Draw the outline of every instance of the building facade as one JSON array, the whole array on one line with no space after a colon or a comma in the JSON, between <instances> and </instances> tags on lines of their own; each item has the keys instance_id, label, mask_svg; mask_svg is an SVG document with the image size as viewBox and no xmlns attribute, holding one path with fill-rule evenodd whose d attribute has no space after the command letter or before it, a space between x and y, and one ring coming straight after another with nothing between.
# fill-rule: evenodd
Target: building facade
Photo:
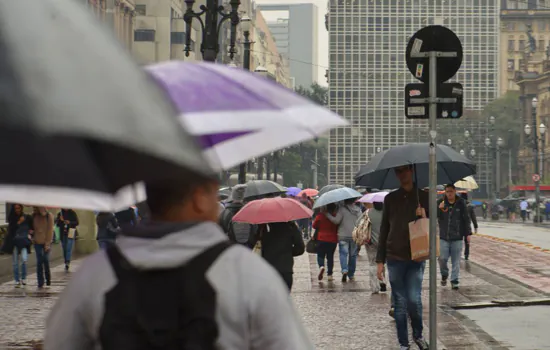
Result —
<instances>
[{"instance_id":1,"label":"building facade","mask_svg":"<svg viewBox=\"0 0 550 350\"><path fill-rule=\"evenodd\" d=\"M530 71L544 60L550 44L550 1L530 2L503 0L501 6L501 27L500 44L501 48L500 65L500 90L502 94L508 91L519 91L519 87L516 83L515 71Z\"/></svg>"},{"instance_id":2,"label":"building facade","mask_svg":"<svg viewBox=\"0 0 550 350\"><path fill-rule=\"evenodd\" d=\"M135 20L135 0L85 0L84 3L93 14L110 29L112 30L115 36L122 45L129 50L132 50L133 40L133 31Z\"/></svg>"},{"instance_id":3,"label":"building facade","mask_svg":"<svg viewBox=\"0 0 550 350\"><path fill-rule=\"evenodd\" d=\"M443 25L453 30L462 41L464 56L462 66L454 79L464 85L464 109L476 111L481 110L486 104L498 97L499 16L500 0L431 1L427 3L423 0L330 0L327 21L329 33L329 107L349 121L350 126L331 131L329 146L329 179L331 183L353 184L354 175L378 150L382 150L411 141L416 127L425 133L426 123L407 120L404 115L404 89L406 84L417 81L406 68L405 51L409 38L418 30L425 26L435 24ZM487 183L490 177L482 172L478 174L478 182ZM456 123L451 119L439 123Z\"/></svg>"},{"instance_id":4,"label":"building facade","mask_svg":"<svg viewBox=\"0 0 550 350\"><path fill-rule=\"evenodd\" d=\"M308 87L318 80L318 61L317 57L318 53L318 8L313 4L262 5L258 6L266 18L269 18L268 13L272 11L281 12L285 12L289 16L273 20L268 20L267 24L276 44L278 52L289 62L290 70L290 76L293 78L295 87L301 86Z\"/></svg>"}]
</instances>

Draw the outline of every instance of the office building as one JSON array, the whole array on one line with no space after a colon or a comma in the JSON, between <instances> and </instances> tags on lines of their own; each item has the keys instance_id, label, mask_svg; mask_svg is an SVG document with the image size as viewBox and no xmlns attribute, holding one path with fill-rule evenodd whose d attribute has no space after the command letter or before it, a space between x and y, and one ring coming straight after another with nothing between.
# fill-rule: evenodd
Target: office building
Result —
<instances>
[{"instance_id":1,"label":"office building","mask_svg":"<svg viewBox=\"0 0 550 350\"><path fill-rule=\"evenodd\" d=\"M259 5L258 7L267 19L267 24L275 41L278 51L282 56L288 60L290 68L290 76L293 77L295 86L309 87L313 83L318 81L318 62L317 58L318 52L318 8L313 4L306 3L304 4L295 4ZM270 18L269 12L284 13L287 14L275 20Z\"/></svg>"},{"instance_id":2,"label":"office building","mask_svg":"<svg viewBox=\"0 0 550 350\"><path fill-rule=\"evenodd\" d=\"M329 32L329 107L350 121L350 126L331 131L329 146L329 182L351 185L358 169L378 151L409 142L415 133L415 125L425 130L425 123L414 123L404 117L404 88L406 84L417 81L406 68L405 51L409 38L422 27L433 24L445 25L457 33L463 44L464 56L462 66L455 78L464 85L464 108L476 111L481 110L489 102L498 97L499 16L500 0L427 1L419 0L330 0L327 21ZM481 170L476 177L481 186L487 186L490 176ZM439 123L454 123L451 119ZM486 162L487 158L480 158L479 162Z\"/></svg>"}]
</instances>

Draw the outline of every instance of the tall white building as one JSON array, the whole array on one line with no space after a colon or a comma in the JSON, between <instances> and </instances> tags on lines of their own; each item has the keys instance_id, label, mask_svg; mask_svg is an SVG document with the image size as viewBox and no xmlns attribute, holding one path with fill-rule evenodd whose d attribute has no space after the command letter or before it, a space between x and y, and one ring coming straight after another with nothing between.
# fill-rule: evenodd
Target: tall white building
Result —
<instances>
[{"instance_id":1,"label":"tall white building","mask_svg":"<svg viewBox=\"0 0 550 350\"><path fill-rule=\"evenodd\" d=\"M329 152L329 182L353 185L355 172L371 158L378 148L382 150L408 142L414 123L404 117L404 86L410 82L417 82L407 69L405 61L405 50L409 39L418 29L431 24L441 24L455 31L463 43L464 55L462 67L455 78L465 86L465 109L480 110L489 102L498 97L499 9L500 0L329 0L328 26L329 32L329 107L351 122L350 126L332 131L330 135ZM454 121L446 120L441 122L450 123Z\"/></svg>"}]
</instances>

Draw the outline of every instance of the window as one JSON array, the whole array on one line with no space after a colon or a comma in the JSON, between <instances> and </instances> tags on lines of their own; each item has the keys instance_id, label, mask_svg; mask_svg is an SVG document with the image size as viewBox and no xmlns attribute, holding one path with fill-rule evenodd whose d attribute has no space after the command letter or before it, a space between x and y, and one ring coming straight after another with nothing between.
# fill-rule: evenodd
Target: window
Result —
<instances>
[{"instance_id":1,"label":"window","mask_svg":"<svg viewBox=\"0 0 550 350\"><path fill-rule=\"evenodd\" d=\"M509 9L516 9L517 7L517 0L507 0L506 8Z\"/></svg>"},{"instance_id":2,"label":"window","mask_svg":"<svg viewBox=\"0 0 550 350\"><path fill-rule=\"evenodd\" d=\"M515 51L515 40L511 39L509 40L508 41L508 51Z\"/></svg>"},{"instance_id":3,"label":"window","mask_svg":"<svg viewBox=\"0 0 550 350\"><path fill-rule=\"evenodd\" d=\"M140 16L146 16L146 5L135 5L135 10L137 15Z\"/></svg>"},{"instance_id":4,"label":"window","mask_svg":"<svg viewBox=\"0 0 550 350\"><path fill-rule=\"evenodd\" d=\"M134 31L134 41L139 42L154 42L155 40L155 30L149 29L140 29Z\"/></svg>"},{"instance_id":5,"label":"window","mask_svg":"<svg viewBox=\"0 0 550 350\"><path fill-rule=\"evenodd\" d=\"M540 51L544 51L545 49L545 41L544 39L540 39L538 42L538 50Z\"/></svg>"},{"instance_id":6,"label":"window","mask_svg":"<svg viewBox=\"0 0 550 350\"><path fill-rule=\"evenodd\" d=\"M186 37L186 33L184 32L171 32L171 44L185 44Z\"/></svg>"},{"instance_id":7,"label":"window","mask_svg":"<svg viewBox=\"0 0 550 350\"><path fill-rule=\"evenodd\" d=\"M513 59L508 59L508 63L507 68L508 66L508 71L514 71L515 69L515 60Z\"/></svg>"},{"instance_id":8,"label":"window","mask_svg":"<svg viewBox=\"0 0 550 350\"><path fill-rule=\"evenodd\" d=\"M546 26L547 28L546 21L540 20L537 24L537 28L539 32L543 32L546 31Z\"/></svg>"},{"instance_id":9,"label":"window","mask_svg":"<svg viewBox=\"0 0 550 350\"><path fill-rule=\"evenodd\" d=\"M519 40L519 51L524 51L525 49L525 40Z\"/></svg>"}]
</instances>

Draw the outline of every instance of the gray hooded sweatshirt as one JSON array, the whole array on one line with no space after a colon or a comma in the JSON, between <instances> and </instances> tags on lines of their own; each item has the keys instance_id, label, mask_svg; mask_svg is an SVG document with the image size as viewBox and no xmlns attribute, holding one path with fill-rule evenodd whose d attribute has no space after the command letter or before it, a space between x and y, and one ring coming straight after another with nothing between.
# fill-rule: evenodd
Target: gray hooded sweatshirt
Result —
<instances>
[{"instance_id":1,"label":"gray hooded sweatshirt","mask_svg":"<svg viewBox=\"0 0 550 350\"><path fill-rule=\"evenodd\" d=\"M207 277L217 293L217 306L216 319L219 327L218 350L272 350L293 349L308 350L314 348L295 310L287 289L277 272L260 257L246 248L236 245L229 248L215 261L207 272ZM100 251L86 258L79 270L74 275L47 319L44 346L45 350L100 350L99 333L104 311L104 296L116 283L116 278L104 250ZM213 245L227 239L216 223L201 223L193 226L187 225L151 223L140 230L164 230L171 233L158 238L136 238L140 235L122 236L116 242L125 256L136 268L169 268L179 266Z\"/></svg>"},{"instance_id":2,"label":"gray hooded sweatshirt","mask_svg":"<svg viewBox=\"0 0 550 350\"><path fill-rule=\"evenodd\" d=\"M341 206L335 216L333 216L329 213L325 213L326 217L334 224L338 225L338 240L351 239L353 231L355 227L356 222L362 214L360 209L356 205L352 204L350 205L345 205Z\"/></svg>"}]
</instances>

